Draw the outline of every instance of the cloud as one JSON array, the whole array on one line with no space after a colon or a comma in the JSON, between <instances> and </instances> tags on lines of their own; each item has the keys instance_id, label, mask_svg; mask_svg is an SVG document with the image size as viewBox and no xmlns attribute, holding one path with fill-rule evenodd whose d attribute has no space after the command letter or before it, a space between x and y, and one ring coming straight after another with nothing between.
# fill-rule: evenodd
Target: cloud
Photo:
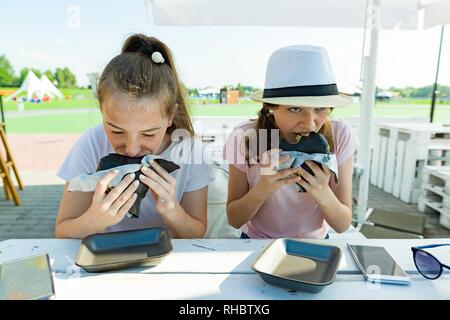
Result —
<instances>
[{"instance_id":1,"label":"cloud","mask_svg":"<svg viewBox=\"0 0 450 320\"><path fill-rule=\"evenodd\" d=\"M23 60L32 61L34 65L35 64L39 65L40 63L49 64L57 64L61 62L61 59L55 56L53 56L49 54L45 51L38 48L34 48L30 50L18 49L17 52L17 56L21 58Z\"/></svg>"},{"instance_id":2,"label":"cloud","mask_svg":"<svg viewBox=\"0 0 450 320\"><path fill-rule=\"evenodd\" d=\"M43 71L47 69L54 71L57 67L68 67L76 76L78 85L86 86L89 83L87 78L86 73L96 71L95 63L92 61L83 61L82 57L71 55L62 55L55 53L50 54L49 52L40 48L34 48L27 50L22 48L16 50L16 57L19 59L15 59L15 69L18 70L24 67L35 68ZM61 39L59 40L63 41L65 40Z\"/></svg>"}]
</instances>

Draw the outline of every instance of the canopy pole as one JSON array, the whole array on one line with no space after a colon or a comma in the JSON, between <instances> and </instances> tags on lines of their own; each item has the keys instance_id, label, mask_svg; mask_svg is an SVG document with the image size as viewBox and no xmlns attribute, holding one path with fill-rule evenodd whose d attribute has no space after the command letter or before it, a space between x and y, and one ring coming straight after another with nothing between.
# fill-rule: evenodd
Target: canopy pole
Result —
<instances>
[{"instance_id":1,"label":"canopy pole","mask_svg":"<svg viewBox=\"0 0 450 320\"><path fill-rule=\"evenodd\" d=\"M369 8L369 12L367 12L369 19L371 33L370 40L369 56L365 56L364 67L363 92L362 91L359 128L359 136L358 161L362 168L359 184L359 189L357 211L357 217L359 225L363 224L367 219L366 215L368 204L369 181L372 131L372 116L375 103L375 86L378 44L380 20L380 0L373 0L372 4Z\"/></svg>"},{"instance_id":2,"label":"canopy pole","mask_svg":"<svg viewBox=\"0 0 450 320\"><path fill-rule=\"evenodd\" d=\"M435 79L434 85L433 88L431 105L430 118L430 123L432 123L434 118L434 113L436 97L438 80L438 76L440 67L440 62L442 46L444 30L444 25L442 25L441 33L439 50L437 64Z\"/></svg>"}]
</instances>

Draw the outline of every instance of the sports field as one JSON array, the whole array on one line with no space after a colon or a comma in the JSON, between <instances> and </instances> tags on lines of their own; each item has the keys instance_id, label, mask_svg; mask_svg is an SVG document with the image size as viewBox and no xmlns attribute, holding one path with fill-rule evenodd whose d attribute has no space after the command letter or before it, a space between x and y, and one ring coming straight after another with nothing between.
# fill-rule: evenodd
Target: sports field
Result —
<instances>
[{"instance_id":1,"label":"sports field","mask_svg":"<svg viewBox=\"0 0 450 320\"><path fill-rule=\"evenodd\" d=\"M79 133L101 122L101 115L98 108L98 103L92 94L92 90L82 89L68 89L63 91L64 95L69 98L46 102L36 103L24 102L25 111L17 112L16 101L3 102L6 115L7 132L12 133ZM255 117L262 104L246 100L236 105L229 105L219 104L212 101L207 102L190 100L189 113L193 116L225 117L230 116ZM373 112L374 117L421 117L428 118L430 111L430 102L426 100L413 100L409 101L398 101L377 103ZM338 108L333 110L332 116L343 118L352 117L358 117L360 113L360 106L355 104L345 108ZM450 104L437 104L434 118L436 122L450 122Z\"/></svg>"}]
</instances>

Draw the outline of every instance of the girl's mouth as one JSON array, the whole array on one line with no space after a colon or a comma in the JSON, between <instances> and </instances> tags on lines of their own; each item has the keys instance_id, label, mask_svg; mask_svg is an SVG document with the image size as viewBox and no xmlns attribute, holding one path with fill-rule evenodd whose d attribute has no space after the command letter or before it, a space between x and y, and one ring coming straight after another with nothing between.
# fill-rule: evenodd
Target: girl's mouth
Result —
<instances>
[{"instance_id":1,"label":"girl's mouth","mask_svg":"<svg viewBox=\"0 0 450 320\"><path fill-rule=\"evenodd\" d=\"M295 132L293 133L294 139L296 142L297 143L304 137L305 137L309 136L310 132Z\"/></svg>"}]
</instances>

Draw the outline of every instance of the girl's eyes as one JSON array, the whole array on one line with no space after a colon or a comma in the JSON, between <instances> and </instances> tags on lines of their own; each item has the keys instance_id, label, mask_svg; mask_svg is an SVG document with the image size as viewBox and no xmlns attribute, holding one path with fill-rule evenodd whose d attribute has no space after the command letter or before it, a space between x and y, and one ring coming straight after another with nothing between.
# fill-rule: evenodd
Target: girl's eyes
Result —
<instances>
[{"instance_id":1,"label":"girl's eyes","mask_svg":"<svg viewBox=\"0 0 450 320\"><path fill-rule=\"evenodd\" d=\"M294 113L298 113L302 111L303 110L299 107L293 107L289 108L289 111ZM314 108L314 111L317 112L321 112L325 110L327 108L323 107L319 107L321 108Z\"/></svg>"},{"instance_id":2,"label":"girl's eyes","mask_svg":"<svg viewBox=\"0 0 450 320\"><path fill-rule=\"evenodd\" d=\"M295 113L297 113L301 111L301 108L297 107L293 107L289 108L289 111Z\"/></svg>"},{"instance_id":3,"label":"girl's eyes","mask_svg":"<svg viewBox=\"0 0 450 320\"><path fill-rule=\"evenodd\" d=\"M120 135L124 134L124 132L114 131L110 131L115 135ZM152 134L141 134L145 137L153 137L156 135Z\"/></svg>"}]
</instances>

